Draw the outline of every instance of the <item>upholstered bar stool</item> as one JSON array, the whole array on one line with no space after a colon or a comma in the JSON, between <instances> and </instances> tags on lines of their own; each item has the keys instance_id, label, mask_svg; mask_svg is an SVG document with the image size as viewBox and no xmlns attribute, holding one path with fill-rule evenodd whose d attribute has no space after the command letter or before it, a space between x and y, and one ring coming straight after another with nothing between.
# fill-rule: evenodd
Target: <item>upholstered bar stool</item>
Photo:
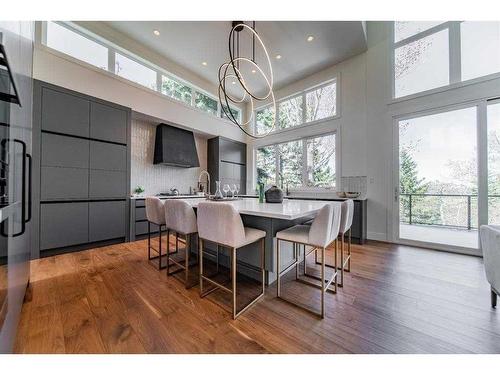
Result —
<instances>
[{"instance_id":1,"label":"upholstered bar stool","mask_svg":"<svg viewBox=\"0 0 500 375\"><path fill-rule=\"evenodd\" d=\"M171 257L170 252L167 256L167 275L169 276L182 271L185 271L185 281L184 279L186 289L190 288L189 281L189 269L191 265L190 262L190 250L193 237L197 234L197 220L195 212L191 205L184 201L179 199L171 199L166 201L164 205L165 219L165 225L169 234L174 231L176 235L176 247L177 243L178 235L184 236L185 242L185 250L184 265ZM171 263L177 266L178 270L170 271ZM167 247L169 250L170 240L170 236L167 237Z\"/></svg>"},{"instance_id":2,"label":"upholstered bar stool","mask_svg":"<svg viewBox=\"0 0 500 375\"><path fill-rule=\"evenodd\" d=\"M216 290L220 289L232 294L232 311L233 319L235 319L264 296L265 286L264 259L264 243L266 232L256 229L248 227L244 227L241 217L235 208L230 203L212 202L202 202L198 204L197 215L197 219L199 239L199 277L200 295L202 298ZM260 294L249 302L241 309L237 311L236 297L237 287L237 250L247 245L257 242L260 241L260 266L262 290ZM231 258L231 280L232 286L229 288L203 274L203 248L205 241L211 242L229 249ZM204 280L215 286L205 292L203 286Z\"/></svg>"},{"instance_id":3,"label":"upholstered bar stool","mask_svg":"<svg viewBox=\"0 0 500 375\"><path fill-rule=\"evenodd\" d=\"M164 206L163 202L157 197L146 197L145 201L146 215L148 223L148 260L158 259L158 267L160 270L166 268L166 266L162 266L162 230L165 225L165 221ZM152 223L158 226L159 234L159 242L158 249L151 246L151 223ZM151 250L155 251L159 255L152 257L151 255ZM168 231L167 234L168 237ZM168 247L167 250L168 253Z\"/></svg>"},{"instance_id":4,"label":"upholstered bar stool","mask_svg":"<svg viewBox=\"0 0 500 375\"><path fill-rule=\"evenodd\" d=\"M338 271L335 266L333 274L329 279L325 279L325 249L335 241L338 235L340 226L341 207L339 203L331 203L324 206L319 212L311 225L297 225L276 233L277 243L277 297L281 298L294 305L295 303L282 297L281 292L281 278L294 267L296 268L296 278L300 281L307 284L321 289L321 304L320 313L314 312L323 318L325 313L325 293L333 282L335 286L334 293L336 289ZM313 247L311 251L321 250L321 277L318 278L312 275L307 274L305 265L307 254L306 246ZM292 243L296 256L295 260L283 270L280 269L280 242L284 241ZM296 250L299 245L304 245L304 272L306 276L315 278L321 280L321 286L303 279L299 279L297 273L297 268L300 261ZM337 258L336 247L335 248L335 259Z\"/></svg>"}]
</instances>

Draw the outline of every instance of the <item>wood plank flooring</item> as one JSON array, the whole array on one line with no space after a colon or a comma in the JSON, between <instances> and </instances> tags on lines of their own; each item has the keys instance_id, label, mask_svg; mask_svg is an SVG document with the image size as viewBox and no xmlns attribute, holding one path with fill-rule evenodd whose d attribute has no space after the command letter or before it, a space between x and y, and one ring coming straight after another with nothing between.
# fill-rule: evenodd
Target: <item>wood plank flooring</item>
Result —
<instances>
[{"instance_id":1,"label":"wood plank flooring","mask_svg":"<svg viewBox=\"0 0 500 375\"><path fill-rule=\"evenodd\" d=\"M138 241L36 260L31 265L31 286L24 305L15 349L17 353L500 353L500 312L490 308L490 289L485 279L482 259L468 256L374 242L361 246L353 245L352 272L346 274L344 287L336 294L326 294L326 318L322 320L275 297L275 286L271 285L267 290L265 298L235 321L221 305L228 301L227 296L215 293L204 299L199 299L197 286L186 291L182 282L159 271L147 259L147 241ZM296 299L312 307L319 307L320 291L295 281L291 270L283 286L283 293L290 299ZM310 257L307 269L314 267L314 256Z\"/></svg>"}]
</instances>

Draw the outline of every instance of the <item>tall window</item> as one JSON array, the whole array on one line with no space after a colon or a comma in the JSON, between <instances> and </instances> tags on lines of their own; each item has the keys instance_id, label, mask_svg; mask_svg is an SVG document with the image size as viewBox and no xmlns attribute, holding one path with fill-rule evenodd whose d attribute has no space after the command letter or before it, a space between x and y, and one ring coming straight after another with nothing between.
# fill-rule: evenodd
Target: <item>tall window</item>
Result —
<instances>
[{"instance_id":1,"label":"tall window","mask_svg":"<svg viewBox=\"0 0 500 375\"><path fill-rule=\"evenodd\" d=\"M338 98L337 91L337 82L334 80L325 84L296 94L277 103L277 115L276 130L286 129L333 117L337 115L337 102ZM255 127L257 134L267 133L274 120L274 107L268 106L255 111Z\"/></svg>"},{"instance_id":2,"label":"tall window","mask_svg":"<svg viewBox=\"0 0 500 375\"><path fill-rule=\"evenodd\" d=\"M336 138L335 134L331 134L315 137L305 138L297 140L264 147L257 149L256 157L257 173L257 180L267 185L278 185L284 188L325 187L334 187L336 182Z\"/></svg>"},{"instance_id":3,"label":"tall window","mask_svg":"<svg viewBox=\"0 0 500 375\"><path fill-rule=\"evenodd\" d=\"M500 22L408 22L394 21L393 68L394 98L398 98L414 94L460 82L500 72Z\"/></svg>"}]
</instances>

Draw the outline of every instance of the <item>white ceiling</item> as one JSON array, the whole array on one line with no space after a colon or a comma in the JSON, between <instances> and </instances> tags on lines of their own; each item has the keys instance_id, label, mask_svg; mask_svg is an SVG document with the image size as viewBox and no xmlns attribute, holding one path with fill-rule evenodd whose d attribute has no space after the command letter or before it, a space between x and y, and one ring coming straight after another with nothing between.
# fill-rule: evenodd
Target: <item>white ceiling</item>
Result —
<instances>
[{"instance_id":1,"label":"white ceiling","mask_svg":"<svg viewBox=\"0 0 500 375\"><path fill-rule=\"evenodd\" d=\"M366 38L361 21L340 21L308 22L286 21L263 21L256 23L256 29L265 44L271 58L274 78L274 88L278 89L318 71L358 54L366 50ZM107 24L153 50L214 84L218 84L218 70L220 65L229 60L228 37L231 26L231 21L210 22L159 21L112 21ZM261 92L265 87L265 81L259 77L259 73L252 75L250 65L242 65L241 70L250 88ZM240 36L240 55L251 57L251 47L249 33ZM256 40L256 61L267 74L268 71L264 55ZM309 35L315 36L311 43L306 40ZM155 29L160 31L159 37L152 34ZM283 56L280 60L275 59L276 54ZM206 62L206 67L201 63Z\"/></svg>"}]
</instances>

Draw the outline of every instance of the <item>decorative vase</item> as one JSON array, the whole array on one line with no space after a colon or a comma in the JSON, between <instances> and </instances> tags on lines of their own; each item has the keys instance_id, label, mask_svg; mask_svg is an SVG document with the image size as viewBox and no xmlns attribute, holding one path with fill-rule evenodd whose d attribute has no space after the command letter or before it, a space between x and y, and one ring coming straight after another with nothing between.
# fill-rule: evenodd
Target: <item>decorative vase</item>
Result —
<instances>
[{"instance_id":1,"label":"decorative vase","mask_svg":"<svg viewBox=\"0 0 500 375\"><path fill-rule=\"evenodd\" d=\"M266 191L265 192L265 199L267 203L282 203L283 201L283 191L275 185L274 185Z\"/></svg>"},{"instance_id":2,"label":"decorative vase","mask_svg":"<svg viewBox=\"0 0 500 375\"><path fill-rule=\"evenodd\" d=\"M265 188L264 183L259 183L258 186L259 199L259 203L263 203L264 201L264 190Z\"/></svg>"},{"instance_id":3,"label":"decorative vase","mask_svg":"<svg viewBox=\"0 0 500 375\"><path fill-rule=\"evenodd\" d=\"M223 195L220 187L221 183L220 181L216 181L216 186L215 199L223 199Z\"/></svg>"}]
</instances>

